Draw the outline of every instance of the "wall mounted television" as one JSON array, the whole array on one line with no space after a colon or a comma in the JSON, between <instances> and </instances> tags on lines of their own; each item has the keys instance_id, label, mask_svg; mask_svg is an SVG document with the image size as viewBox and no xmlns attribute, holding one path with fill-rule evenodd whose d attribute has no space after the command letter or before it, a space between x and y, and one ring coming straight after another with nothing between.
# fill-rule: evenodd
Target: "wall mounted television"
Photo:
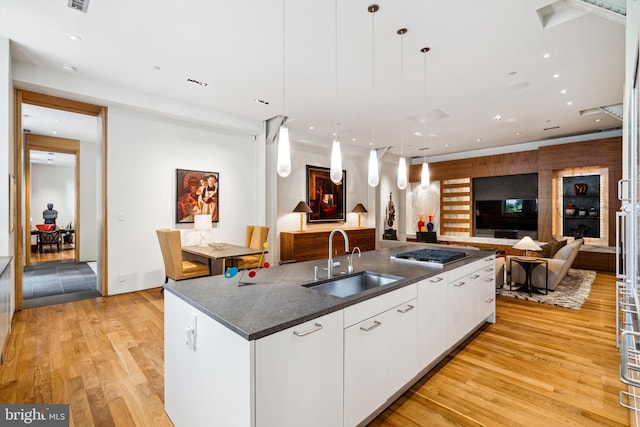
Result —
<instances>
[{"instance_id":1,"label":"wall mounted television","mask_svg":"<svg viewBox=\"0 0 640 427\"><path fill-rule=\"evenodd\" d=\"M537 233L538 213L538 200L533 198L529 198L515 199L491 200L475 200L475 217L474 228L477 235L494 235L496 230L532 231Z\"/></svg>"}]
</instances>

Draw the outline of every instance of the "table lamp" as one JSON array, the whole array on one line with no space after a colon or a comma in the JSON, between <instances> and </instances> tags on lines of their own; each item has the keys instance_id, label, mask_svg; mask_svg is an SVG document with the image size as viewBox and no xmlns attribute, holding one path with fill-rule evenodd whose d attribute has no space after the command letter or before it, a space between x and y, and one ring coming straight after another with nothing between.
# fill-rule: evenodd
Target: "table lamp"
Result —
<instances>
[{"instance_id":1,"label":"table lamp","mask_svg":"<svg viewBox=\"0 0 640 427\"><path fill-rule=\"evenodd\" d=\"M353 209L352 212L357 213L358 215L358 223L357 227L360 228L361 228L361 215L362 213L366 213L368 212L364 206L363 207L362 203L358 203Z\"/></svg>"},{"instance_id":2,"label":"table lamp","mask_svg":"<svg viewBox=\"0 0 640 427\"><path fill-rule=\"evenodd\" d=\"M200 231L200 237L201 237L199 246L203 247L208 245L206 237L206 233L205 230L212 229L212 224L211 215L207 214L202 214L198 215L194 215L194 230Z\"/></svg>"},{"instance_id":3,"label":"table lamp","mask_svg":"<svg viewBox=\"0 0 640 427\"><path fill-rule=\"evenodd\" d=\"M306 202L302 201L300 201L294 209L293 212L298 213L300 213L300 227L299 231L302 232L304 231L303 226L303 222L304 214L307 213L311 213L313 212Z\"/></svg>"},{"instance_id":4,"label":"table lamp","mask_svg":"<svg viewBox=\"0 0 640 427\"><path fill-rule=\"evenodd\" d=\"M529 250L536 251L540 251L541 247L536 244L529 236L526 236L523 238L513 246L514 249L525 250L525 256L528 256L528 252Z\"/></svg>"}]
</instances>

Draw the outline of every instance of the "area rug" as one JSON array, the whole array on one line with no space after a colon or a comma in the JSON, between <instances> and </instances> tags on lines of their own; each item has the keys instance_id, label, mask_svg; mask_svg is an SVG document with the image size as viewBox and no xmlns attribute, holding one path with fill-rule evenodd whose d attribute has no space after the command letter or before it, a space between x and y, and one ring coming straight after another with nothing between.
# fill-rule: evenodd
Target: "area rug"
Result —
<instances>
[{"instance_id":1,"label":"area rug","mask_svg":"<svg viewBox=\"0 0 640 427\"><path fill-rule=\"evenodd\" d=\"M509 291L509 287L507 283L503 288L497 290L498 295L542 303L578 310L586 300L590 293L591 286L596 276L595 271L574 269L570 269L565 277L556 288L555 291L549 291L547 295L535 294L529 296L528 292Z\"/></svg>"}]
</instances>

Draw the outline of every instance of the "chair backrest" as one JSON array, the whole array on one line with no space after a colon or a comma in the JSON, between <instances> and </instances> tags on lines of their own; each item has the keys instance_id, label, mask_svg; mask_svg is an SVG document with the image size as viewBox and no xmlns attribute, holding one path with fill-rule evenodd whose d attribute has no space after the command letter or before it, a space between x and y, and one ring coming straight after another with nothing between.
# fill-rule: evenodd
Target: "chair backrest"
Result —
<instances>
[{"instance_id":1,"label":"chair backrest","mask_svg":"<svg viewBox=\"0 0 640 427\"><path fill-rule=\"evenodd\" d=\"M267 240L269 232L269 227L264 226L260 226L248 225L246 228L246 245L244 246L254 249L263 249L263 245Z\"/></svg>"},{"instance_id":2,"label":"chair backrest","mask_svg":"<svg viewBox=\"0 0 640 427\"><path fill-rule=\"evenodd\" d=\"M182 250L181 246L180 233L178 230L158 229L156 231L162 254L164 265L165 263L165 274L170 277L175 277L182 273Z\"/></svg>"},{"instance_id":3,"label":"chair backrest","mask_svg":"<svg viewBox=\"0 0 640 427\"><path fill-rule=\"evenodd\" d=\"M60 235L60 230L55 230L53 231L41 231L41 239L42 243L52 243L50 244L56 243L59 241L61 234Z\"/></svg>"}]
</instances>

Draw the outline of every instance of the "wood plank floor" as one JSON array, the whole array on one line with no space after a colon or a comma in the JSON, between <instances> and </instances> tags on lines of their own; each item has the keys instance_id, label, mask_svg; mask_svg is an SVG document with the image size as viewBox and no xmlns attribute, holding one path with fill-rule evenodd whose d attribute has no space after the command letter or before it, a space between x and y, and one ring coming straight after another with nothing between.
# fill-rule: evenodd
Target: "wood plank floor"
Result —
<instances>
[{"instance_id":1,"label":"wood plank floor","mask_svg":"<svg viewBox=\"0 0 640 427\"><path fill-rule=\"evenodd\" d=\"M559 308L502 297L497 300L497 324L484 326L467 342L466 346L448 357L373 422L370 426L566 426L628 426L628 411L618 406L618 392L623 386L618 380L618 357L615 345L615 280L613 276L598 274L589 298L580 311ZM16 314L4 364L0 368L0 403L70 403L72 426L172 426L163 409L163 299L158 289L26 310Z\"/></svg>"}]
</instances>

